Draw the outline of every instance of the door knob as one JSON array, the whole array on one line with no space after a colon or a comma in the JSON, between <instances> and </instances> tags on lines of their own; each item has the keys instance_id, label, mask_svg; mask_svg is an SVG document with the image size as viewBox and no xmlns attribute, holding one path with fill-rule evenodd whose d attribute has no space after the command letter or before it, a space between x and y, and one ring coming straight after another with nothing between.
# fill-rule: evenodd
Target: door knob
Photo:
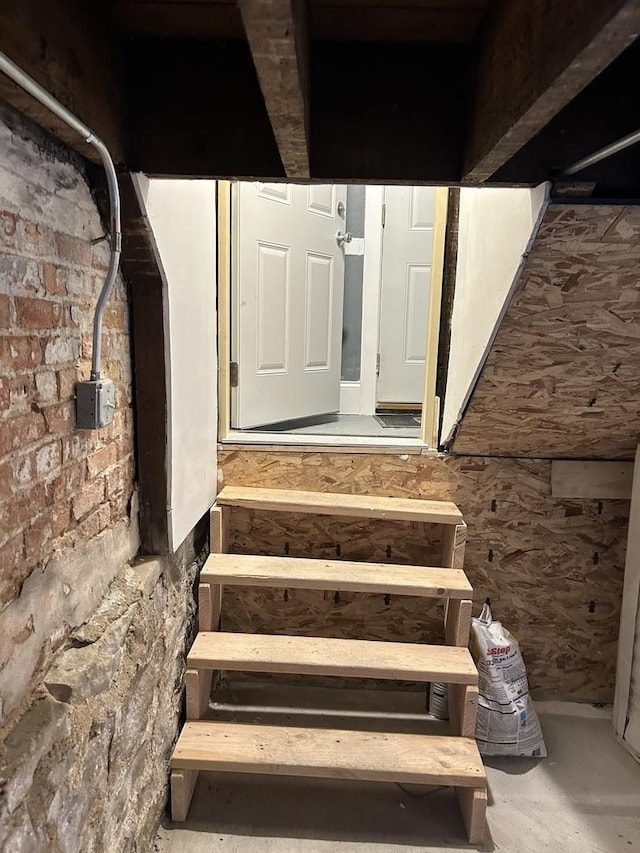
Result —
<instances>
[{"instance_id":1,"label":"door knob","mask_svg":"<svg viewBox=\"0 0 640 853\"><path fill-rule=\"evenodd\" d=\"M338 246L342 247L346 243L350 243L352 240L352 236L351 232L343 232L339 229L336 234L336 239Z\"/></svg>"}]
</instances>

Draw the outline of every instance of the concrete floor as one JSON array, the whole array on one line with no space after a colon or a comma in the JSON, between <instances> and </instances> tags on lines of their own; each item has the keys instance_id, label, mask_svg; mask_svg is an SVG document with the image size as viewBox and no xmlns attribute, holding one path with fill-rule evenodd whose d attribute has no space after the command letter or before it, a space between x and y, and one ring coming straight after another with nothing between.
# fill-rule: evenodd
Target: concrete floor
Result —
<instances>
[{"instance_id":1,"label":"concrete floor","mask_svg":"<svg viewBox=\"0 0 640 853\"><path fill-rule=\"evenodd\" d=\"M566 703L540 703L538 707L549 755L546 760L510 759L486 759L489 782L488 834L483 845L473 848L467 844L453 791L384 784L201 773L187 823L179 824L166 823L159 831L155 846L158 853L207 853L218 850L233 853L428 853L445 850L455 853L472 849L510 853L632 853L640 850L640 766L613 740L610 711ZM244 718L228 704L226 718ZM325 723L339 728L334 717ZM261 713L255 717L271 723ZM411 718L418 715L406 714L411 729ZM212 716L225 717L222 711Z\"/></svg>"}]
</instances>

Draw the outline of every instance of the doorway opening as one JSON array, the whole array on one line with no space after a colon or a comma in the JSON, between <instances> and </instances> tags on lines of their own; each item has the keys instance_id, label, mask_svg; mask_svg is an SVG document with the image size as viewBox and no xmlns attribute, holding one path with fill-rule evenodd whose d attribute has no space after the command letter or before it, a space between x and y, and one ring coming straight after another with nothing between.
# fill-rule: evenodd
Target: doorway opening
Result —
<instances>
[{"instance_id":1,"label":"doorway opening","mask_svg":"<svg viewBox=\"0 0 640 853\"><path fill-rule=\"evenodd\" d=\"M220 440L243 443L436 446L439 408L435 387L448 189L423 186L357 186L247 182L219 182L219 250Z\"/></svg>"}]
</instances>

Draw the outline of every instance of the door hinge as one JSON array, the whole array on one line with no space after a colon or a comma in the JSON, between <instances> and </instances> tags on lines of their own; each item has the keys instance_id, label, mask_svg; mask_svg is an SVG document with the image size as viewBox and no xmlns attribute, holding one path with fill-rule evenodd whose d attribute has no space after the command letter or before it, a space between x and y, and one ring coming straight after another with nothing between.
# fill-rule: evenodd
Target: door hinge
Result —
<instances>
[{"instance_id":1,"label":"door hinge","mask_svg":"<svg viewBox=\"0 0 640 853\"><path fill-rule=\"evenodd\" d=\"M386 220L386 203L382 203L382 228L386 227L385 226Z\"/></svg>"},{"instance_id":2,"label":"door hinge","mask_svg":"<svg viewBox=\"0 0 640 853\"><path fill-rule=\"evenodd\" d=\"M379 376L380 372L381 358L381 356L379 352L376 357L376 376Z\"/></svg>"},{"instance_id":3,"label":"door hinge","mask_svg":"<svg viewBox=\"0 0 640 853\"><path fill-rule=\"evenodd\" d=\"M238 368L238 362L230 362L229 367L229 380L231 388L237 388L239 383Z\"/></svg>"}]
</instances>

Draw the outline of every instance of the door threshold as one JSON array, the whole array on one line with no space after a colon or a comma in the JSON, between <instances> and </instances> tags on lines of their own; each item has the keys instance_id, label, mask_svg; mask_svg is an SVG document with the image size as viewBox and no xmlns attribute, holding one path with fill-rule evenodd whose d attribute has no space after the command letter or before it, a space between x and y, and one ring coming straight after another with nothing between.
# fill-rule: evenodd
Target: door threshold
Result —
<instances>
[{"instance_id":1,"label":"door threshold","mask_svg":"<svg viewBox=\"0 0 640 853\"><path fill-rule=\"evenodd\" d=\"M356 448L363 448L367 451L381 450L387 452L399 451L417 453L429 452L434 453L438 451L423 443L419 438L397 437L326 435L298 434L293 435L280 432L260 432L237 430L230 430L226 437L220 441L221 447L227 448L230 444L247 448L251 446L259 447L272 446L280 448L289 447L293 449L301 447L325 447L337 449L347 452Z\"/></svg>"}]
</instances>

